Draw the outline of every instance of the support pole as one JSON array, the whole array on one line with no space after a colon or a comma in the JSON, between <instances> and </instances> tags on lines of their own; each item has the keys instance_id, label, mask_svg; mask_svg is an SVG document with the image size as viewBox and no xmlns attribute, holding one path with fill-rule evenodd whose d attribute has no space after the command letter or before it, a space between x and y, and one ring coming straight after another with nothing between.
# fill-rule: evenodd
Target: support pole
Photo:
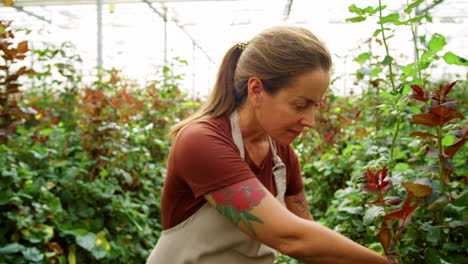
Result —
<instances>
[{"instance_id":1,"label":"support pole","mask_svg":"<svg viewBox=\"0 0 468 264\"><path fill-rule=\"evenodd\" d=\"M97 65L98 71L102 70L103 66L102 46L103 39L102 32L102 0L97 0ZM97 75L100 76L100 74Z\"/></svg>"},{"instance_id":2,"label":"support pole","mask_svg":"<svg viewBox=\"0 0 468 264\"><path fill-rule=\"evenodd\" d=\"M167 57L167 45L168 41L167 40L167 8L165 7L163 8L164 14L163 12L164 28L164 63L166 66L168 62Z\"/></svg>"}]
</instances>

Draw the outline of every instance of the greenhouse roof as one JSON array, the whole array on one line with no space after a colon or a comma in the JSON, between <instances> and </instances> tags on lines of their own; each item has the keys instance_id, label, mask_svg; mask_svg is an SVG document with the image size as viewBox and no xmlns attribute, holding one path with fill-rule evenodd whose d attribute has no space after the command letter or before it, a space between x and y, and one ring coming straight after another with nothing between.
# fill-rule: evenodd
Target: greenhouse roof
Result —
<instances>
[{"instance_id":1,"label":"greenhouse roof","mask_svg":"<svg viewBox=\"0 0 468 264\"><path fill-rule=\"evenodd\" d=\"M363 44L376 30L377 25L371 26L367 23L347 23L345 19L356 15L347 11L352 2L343 0L178 0L1 0L0 4L0 18L15 21L15 27L49 32L48 36L37 34L37 40L57 42L72 41L89 65L97 65L98 45L102 46L103 67L114 67L124 69L132 76L140 78L142 72L148 73L150 68L161 63L166 58L179 57L190 62L186 75L192 90L201 90L211 86L218 65L225 51L235 42L247 40L260 31L269 26L284 23L298 25L308 28L326 42L335 57L335 72L338 74L355 70L352 59L361 52ZM468 21L468 0L436 1L436 6L431 11L433 23L419 30L428 34L443 33L447 38L448 48L464 58L468 57L468 31L466 30ZM382 0L383 4L387 5L387 12L403 12L407 0ZM407 47L408 33L400 33L402 40L392 39L392 46L398 52L403 52L402 45L409 49L405 56L412 56L411 48ZM96 5L101 2L101 41L97 35L98 20ZM354 3L361 7L378 5L376 0L361 0ZM12 7L5 6L12 2Z\"/></svg>"}]
</instances>

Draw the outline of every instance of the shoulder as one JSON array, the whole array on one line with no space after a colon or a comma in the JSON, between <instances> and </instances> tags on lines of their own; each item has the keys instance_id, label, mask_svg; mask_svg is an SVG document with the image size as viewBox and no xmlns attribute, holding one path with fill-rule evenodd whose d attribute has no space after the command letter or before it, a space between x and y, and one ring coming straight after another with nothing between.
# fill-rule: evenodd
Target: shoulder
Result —
<instances>
[{"instance_id":1,"label":"shoulder","mask_svg":"<svg viewBox=\"0 0 468 264\"><path fill-rule=\"evenodd\" d=\"M216 153L217 154L224 151L237 151L231 135L231 131L229 119L226 117L221 117L219 118L214 118L194 121L180 130L174 141L171 150L176 157L186 156L189 155L193 159L193 153L203 154L210 157Z\"/></svg>"},{"instance_id":2,"label":"shoulder","mask_svg":"<svg viewBox=\"0 0 468 264\"><path fill-rule=\"evenodd\" d=\"M191 123L186 126L178 133L176 137L176 141L183 141L201 137L219 137L230 136L230 132L231 130L229 120L227 117L221 117L217 118L213 118L198 120Z\"/></svg>"}]
</instances>

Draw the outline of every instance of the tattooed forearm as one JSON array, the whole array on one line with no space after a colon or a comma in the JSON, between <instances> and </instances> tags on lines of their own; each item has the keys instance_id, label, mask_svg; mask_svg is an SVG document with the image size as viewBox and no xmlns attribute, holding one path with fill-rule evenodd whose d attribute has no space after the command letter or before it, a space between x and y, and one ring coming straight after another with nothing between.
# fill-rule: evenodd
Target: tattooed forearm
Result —
<instances>
[{"instance_id":1,"label":"tattooed forearm","mask_svg":"<svg viewBox=\"0 0 468 264\"><path fill-rule=\"evenodd\" d=\"M302 212L303 213L307 215L310 215L310 211L308 207L307 199L306 198L305 191L303 191L301 192L295 196L293 202L298 206Z\"/></svg>"},{"instance_id":2,"label":"tattooed forearm","mask_svg":"<svg viewBox=\"0 0 468 264\"><path fill-rule=\"evenodd\" d=\"M216 203L216 209L225 216L233 223L236 225L241 221L255 236L255 232L251 224L251 221L262 223L264 222L248 212L256 207L266 195L266 193L261 184L256 178L251 178L215 191L211 192L211 196L213 197Z\"/></svg>"}]
</instances>

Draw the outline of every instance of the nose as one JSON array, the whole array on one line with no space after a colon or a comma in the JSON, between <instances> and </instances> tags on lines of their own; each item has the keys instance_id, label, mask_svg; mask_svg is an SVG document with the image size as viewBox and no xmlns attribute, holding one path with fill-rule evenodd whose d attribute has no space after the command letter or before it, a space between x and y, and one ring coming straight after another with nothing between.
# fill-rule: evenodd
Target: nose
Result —
<instances>
[{"instance_id":1,"label":"nose","mask_svg":"<svg viewBox=\"0 0 468 264\"><path fill-rule=\"evenodd\" d=\"M315 128L315 109L310 110L312 111L307 111L307 112L306 114L305 112L300 121L300 124L305 127L311 128Z\"/></svg>"}]
</instances>

